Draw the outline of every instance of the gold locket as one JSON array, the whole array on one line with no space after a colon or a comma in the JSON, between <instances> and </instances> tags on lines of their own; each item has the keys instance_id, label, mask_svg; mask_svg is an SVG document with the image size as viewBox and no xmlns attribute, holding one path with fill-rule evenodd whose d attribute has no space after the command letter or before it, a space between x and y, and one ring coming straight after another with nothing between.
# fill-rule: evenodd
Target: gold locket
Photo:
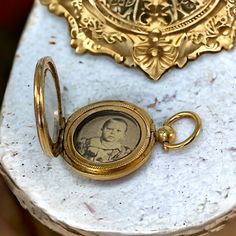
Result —
<instances>
[{"instance_id":1,"label":"gold locket","mask_svg":"<svg viewBox=\"0 0 236 236\"><path fill-rule=\"evenodd\" d=\"M192 112L182 112L175 115L170 118L165 122L163 127L157 130L154 123L148 114L142 109L131 103L120 101L103 101L90 104L77 110L66 120L63 116L61 97L58 75L54 63L50 57L45 57L38 61L35 73L34 96L34 103L37 129L40 142L43 150L47 156L55 157L61 154L68 164L81 175L92 179L101 180L108 180L120 178L131 173L140 167L149 158L154 145L158 141L162 143L165 150L181 148L191 143L197 137L200 132L201 126L201 121L198 115ZM175 138L175 131L171 126L173 123L182 118L190 118L194 120L195 124L195 128L191 136L184 141L178 144L174 144Z\"/></svg>"}]
</instances>

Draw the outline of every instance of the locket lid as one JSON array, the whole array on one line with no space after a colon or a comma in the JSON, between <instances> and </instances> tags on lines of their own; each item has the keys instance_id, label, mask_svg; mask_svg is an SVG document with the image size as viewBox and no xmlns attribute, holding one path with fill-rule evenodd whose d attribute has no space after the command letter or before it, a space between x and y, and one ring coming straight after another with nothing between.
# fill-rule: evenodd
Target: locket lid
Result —
<instances>
[{"instance_id":1,"label":"locket lid","mask_svg":"<svg viewBox=\"0 0 236 236\"><path fill-rule=\"evenodd\" d=\"M34 84L34 104L36 121L37 131L41 146L46 155L52 157L56 157L61 153L62 149L62 133L64 129L64 121L62 105L60 88L58 76L53 60L49 57L44 57L38 61L35 71Z\"/></svg>"}]
</instances>

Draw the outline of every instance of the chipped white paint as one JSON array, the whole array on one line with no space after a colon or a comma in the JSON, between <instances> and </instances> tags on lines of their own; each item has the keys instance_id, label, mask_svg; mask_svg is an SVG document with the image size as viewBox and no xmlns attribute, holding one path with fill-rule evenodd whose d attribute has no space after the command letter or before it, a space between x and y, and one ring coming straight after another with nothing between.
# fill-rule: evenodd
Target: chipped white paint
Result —
<instances>
[{"instance_id":1,"label":"chipped white paint","mask_svg":"<svg viewBox=\"0 0 236 236\"><path fill-rule=\"evenodd\" d=\"M125 68L115 63L110 57L95 56L87 54L82 56L75 55L73 50L69 46L69 37L66 21L50 14L45 8L36 3L18 49L10 80L2 109L1 136L1 152L0 160L2 172L8 180L12 189L23 205L44 223L55 230L67 235L73 235L77 232L88 231L103 235L165 235L191 234L198 232L204 233L219 225L226 219L234 215L236 206L236 92L236 50L212 55L208 54L189 64L183 69L172 69L158 82L149 81L139 70ZM202 118L203 130L199 139L190 147L181 151L163 152L160 145L157 145L151 159L143 167L133 174L120 180L105 182L92 181L76 175L67 166L62 158L50 159L44 155L39 144L36 132L33 103L33 78L36 61L46 55L53 56L60 76L65 112L67 117L77 108L99 100L112 99L126 100L146 109L159 127L167 117L179 111L188 110L196 111ZM176 126L178 131L183 133L180 138L186 137L192 129L191 122L185 121Z\"/></svg>"}]
</instances>

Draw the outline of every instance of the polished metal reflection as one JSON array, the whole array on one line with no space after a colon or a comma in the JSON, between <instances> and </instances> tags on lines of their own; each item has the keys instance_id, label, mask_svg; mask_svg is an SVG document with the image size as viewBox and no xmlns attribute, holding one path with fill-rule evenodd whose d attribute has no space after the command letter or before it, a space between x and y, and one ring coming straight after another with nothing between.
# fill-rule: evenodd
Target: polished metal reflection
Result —
<instances>
[{"instance_id":1,"label":"polished metal reflection","mask_svg":"<svg viewBox=\"0 0 236 236\"><path fill-rule=\"evenodd\" d=\"M160 78L163 73L173 66L177 66L181 68L190 60L196 59L201 54L205 52L217 52L223 49L232 49L234 45L236 24L235 22L236 14L235 8L236 0L130 0L74 0L70 1L66 0L40 0L42 4L47 5L50 11L66 18L69 24L71 32L71 46L80 54L89 51L95 53L107 54L111 56L119 63L129 66L137 66L147 73L150 78L156 80Z\"/></svg>"}]
</instances>

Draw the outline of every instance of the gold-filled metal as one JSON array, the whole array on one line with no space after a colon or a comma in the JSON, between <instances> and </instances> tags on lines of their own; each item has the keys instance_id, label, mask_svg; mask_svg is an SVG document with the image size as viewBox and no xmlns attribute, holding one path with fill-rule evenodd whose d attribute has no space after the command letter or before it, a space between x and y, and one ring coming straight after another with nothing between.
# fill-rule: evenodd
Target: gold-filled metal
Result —
<instances>
[{"instance_id":1,"label":"gold-filled metal","mask_svg":"<svg viewBox=\"0 0 236 236\"><path fill-rule=\"evenodd\" d=\"M57 156L61 154L69 166L81 175L92 179L101 180L107 180L116 179L128 175L143 165L149 158L153 149L154 144L158 141L162 142L165 149L170 149L181 148L191 143L199 134L201 125L200 119L195 113L189 112L179 113L167 120L162 128L157 131L154 123L146 111L129 102L119 101L103 101L91 104L81 108L74 112L67 120L63 117L60 90L58 77L54 63L50 57L46 57L41 59L36 66L34 95L36 124L40 143L44 152L49 156ZM193 118L196 123L196 127L194 133L185 141L180 144L172 144L175 139L175 132L171 125L178 120L187 117Z\"/></svg>"},{"instance_id":2,"label":"gold-filled metal","mask_svg":"<svg viewBox=\"0 0 236 236\"><path fill-rule=\"evenodd\" d=\"M45 57L38 61L35 72L34 87L34 105L36 120L37 129L40 142L43 149L46 154L51 157L58 156L61 152L61 132L64 128L64 122L62 106L61 97L60 87L57 72L53 60L49 57ZM56 97L54 97L57 102L56 112L55 110L53 120L54 121L53 128L54 135L50 135L48 121L46 114L46 110L45 91L45 81L47 72L51 74L51 81L56 90Z\"/></svg>"},{"instance_id":3,"label":"gold-filled metal","mask_svg":"<svg viewBox=\"0 0 236 236\"><path fill-rule=\"evenodd\" d=\"M117 63L121 63L127 66L137 66L145 72L152 79L157 80L170 68L174 66L181 68L190 60L196 59L201 54L205 52L217 52L223 49L232 49L234 45L236 29L236 0L126 0L40 0L42 4L47 5L50 11L57 15L65 17L69 23L71 39L71 45L77 53L81 54L87 51L98 54L107 54L113 57Z\"/></svg>"},{"instance_id":4,"label":"gold-filled metal","mask_svg":"<svg viewBox=\"0 0 236 236\"><path fill-rule=\"evenodd\" d=\"M176 149L180 149L192 143L199 134L201 130L201 126L202 126L200 117L196 114L197 113L187 111L185 112L180 112L174 115L168 119L164 122L163 128L159 129L158 132L158 139L163 145L164 150ZM185 140L179 143L175 144L174 143L176 137L176 133L174 129L172 127L173 124L181 119L186 119L184 118L189 118L194 120L195 124L195 127L192 134Z\"/></svg>"}]
</instances>

